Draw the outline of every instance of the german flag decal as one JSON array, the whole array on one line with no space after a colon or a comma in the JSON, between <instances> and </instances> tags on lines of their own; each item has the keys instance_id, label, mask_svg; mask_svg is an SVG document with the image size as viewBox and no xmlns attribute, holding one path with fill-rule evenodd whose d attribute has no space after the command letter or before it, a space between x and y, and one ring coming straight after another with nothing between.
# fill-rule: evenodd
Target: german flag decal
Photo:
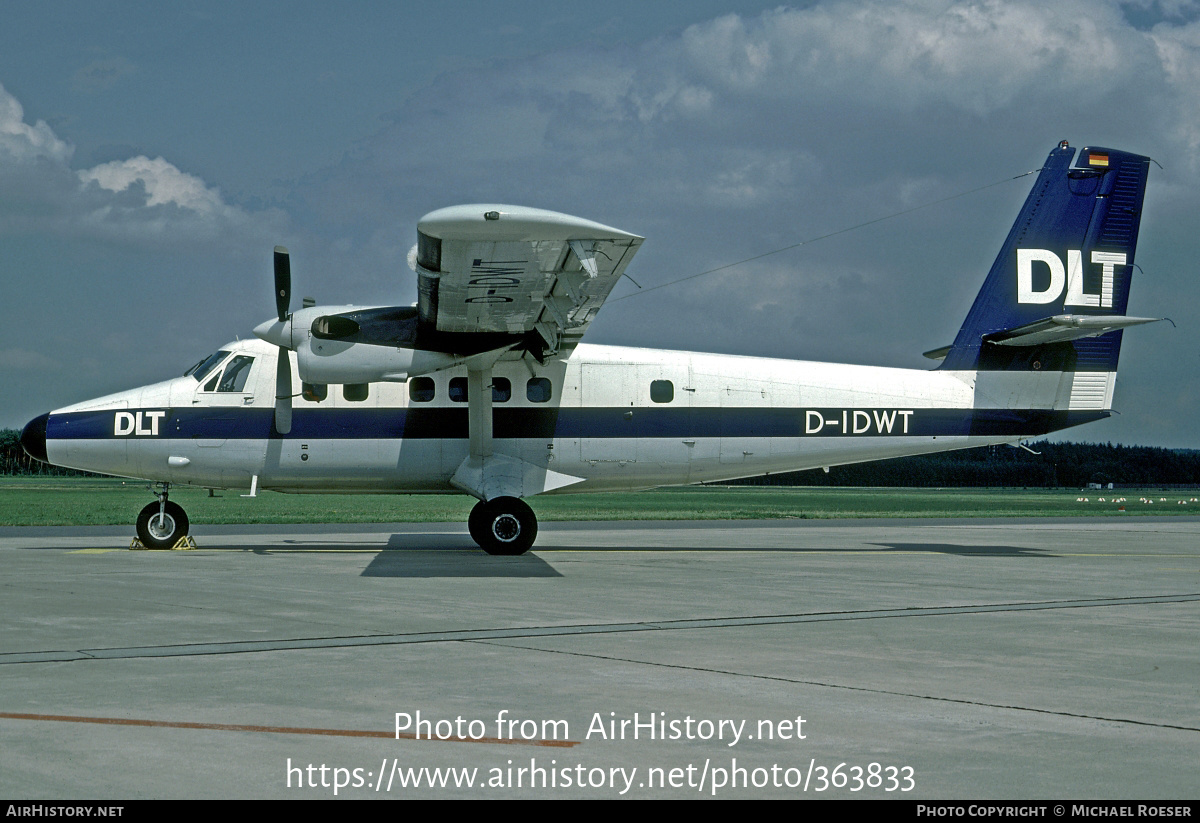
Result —
<instances>
[{"instance_id":1,"label":"german flag decal","mask_svg":"<svg viewBox=\"0 0 1200 823\"><path fill-rule=\"evenodd\" d=\"M1109 157L1107 153L1089 153L1088 158L1088 165L1095 167L1107 167L1109 164Z\"/></svg>"}]
</instances>

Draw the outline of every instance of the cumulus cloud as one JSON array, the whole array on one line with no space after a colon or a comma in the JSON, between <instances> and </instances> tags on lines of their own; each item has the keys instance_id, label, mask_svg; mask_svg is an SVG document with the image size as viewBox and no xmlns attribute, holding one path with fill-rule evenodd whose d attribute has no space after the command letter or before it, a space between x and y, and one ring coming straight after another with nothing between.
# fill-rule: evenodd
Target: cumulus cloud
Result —
<instances>
[{"instance_id":1,"label":"cumulus cloud","mask_svg":"<svg viewBox=\"0 0 1200 823\"><path fill-rule=\"evenodd\" d=\"M0 200L0 231L48 231L66 235L83 234L134 242L173 242L206 241L221 238L234 245L243 239L264 244L281 232L284 220L279 212L251 213L224 201L219 191L160 157L153 159L143 156L109 162L76 171L70 167L75 147L57 136L44 121L26 124L22 104L0 85Z\"/></svg>"},{"instance_id":2,"label":"cumulus cloud","mask_svg":"<svg viewBox=\"0 0 1200 823\"><path fill-rule=\"evenodd\" d=\"M287 217L276 210L249 211L226 201L218 190L161 157L137 156L80 169L73 168L74 147L43 122L27 123L21 103L0 86L0 246L3 250L7 307L14 307L0 331L0 378L10 389L6 425L15 425L50 407L175 375L207 349L251 328L270 309L270 248L286 239Z\"/></svg>"},{"instance_id":3,"label":"cumulus cloud","mask_svg":"<svg viewBox=\"0 0 1200 823\"><path fill-rule=\"evenodd\" d=\"M216 239L226 234L259 236L259 230L278 221L263 220L225 202L217 189L207 186L200 178L182 171L161 157L153 159L139 156L124 160L108 162L77 172L89 208L80 215L81 225L95 231L110 231L127 236L184 236L194 239Z\"/></svg>"},{"instance_id":4,"label":"cumulus cloud","mask_svg":"<svg viewBox=\"0 0 1200 823\"><path fill-rule=\"evenodd\" d=\"M859 101L896 110L936 100L981 115L1048 86L1057 93L1067 89L1093 98L1104 91L1096 76L1126 75L1139 67L1128 63L1129 50L1123 40L1128 27L1115 7L1094 3L1061 3L1051 11L1044 6L988 0L954 4L927 0L911 3L827 3L805 10L777 9L750 21L733 15L686 30L679 45L694 72L711 88L725 94L749 94L778 99L808 99L846 94L851 88Z\"/></svg>"},{"instance_id":5,"label":"cumulus cloud","mask_svg":"<svg viewBox=\"0 0 1200 823\"><path fill-rule=\"evenodd\" d=\"M225 207L217 190L208 188L198 177L184 173L161 157L151 160L143 155L122 161L112 161L79 172L80 179L86 183L94 181L102 188L112 192L123 192L135 183L140 183L146 192L145 206L173 204L182 208L204 213L216 212Z\"/></svg>"},{"instance_id":6,"label":"cumulus cloud","mask_svg":"<svg viewBox=\"0 0 1200 823\"><path fill-rule=\"evenodd\" d=\"M901 156L923 176L942 159L962 166L971 153L958 135L995 135L994 143L1037 136L1040 145L1087 132L1105 139L1136 137L1134 148L1151 149L1145 135L1163 129L1182 148L1200 142L1197 34L1191 27L1164 23L1147 32L1131 27L1116 3L1069 1L1059 3L844 0L799 9L779 8L755 17L730 15L691 26L680 34L610 51L556 52L496 64L487 71L444 75L394 113L391 124L334 172L309 182L340 186L314 193L314 208L358 216L417 191L497 190L565 200L606 199L606 181L624 187L625 198L667 197L682 203L703 195L732 208L764 202L784 189L805 187L823 174L865 186L873 179L895 190L903 181L890 180ZM944 156L928 151L934 140L949 146Z\"/></svg>"},{"instance_id":7,"label":"cumulus cloud","mask_svg":"<svg viewBox=\"0 0 1200 823\"><path fill-rule=\"evenodd\" d=\"M1200 4L1195 0L1121 0L1121 5L1125 11L1134 13L1134 17L1141 16L1149 18L1156 17L1177 22L1187 22L1196 20L1200 15Z\"/></svg>"},{"instance_id":8,"label":"cumulus cloud","mask_svg":"<svg viewBox=\"0 0 1200 823\"><path fill-rule=\"evenodd\" d=\"M64 165L70 162L74 148L58 138L47 124L41 120L31 126L24 122L24 110L22 105L0 85L0 168L32 164L40 159Z\"/></svg>"}]
</instances>

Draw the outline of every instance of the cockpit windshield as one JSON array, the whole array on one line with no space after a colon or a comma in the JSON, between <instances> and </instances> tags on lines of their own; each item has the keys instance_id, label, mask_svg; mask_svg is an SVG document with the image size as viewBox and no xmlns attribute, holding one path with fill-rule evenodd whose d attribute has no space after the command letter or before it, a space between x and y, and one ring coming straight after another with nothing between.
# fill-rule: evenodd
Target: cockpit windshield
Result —
<instances>
[{"instance_id":1,"label":"cockpit windshield","mask_svg":"<svg viewBox=\"0 0 1200 823\"><path fill-rule=\"evenodd\" d=\"M221 350L200 361L184 373L184 376L191 376L201 383L206 376L231 353L227 350Z\"/></svg>"}]
</instances>

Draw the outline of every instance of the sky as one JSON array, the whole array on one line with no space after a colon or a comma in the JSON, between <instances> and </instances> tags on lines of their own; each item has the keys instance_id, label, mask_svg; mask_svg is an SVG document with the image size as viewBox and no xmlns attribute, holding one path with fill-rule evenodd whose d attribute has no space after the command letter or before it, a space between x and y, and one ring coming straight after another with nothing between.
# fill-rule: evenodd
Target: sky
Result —
<instances>
[{"instance_id":1,"label":"sky","mask_svg":"<svg viewBox=\"0 0 1200 823\"><path fill-rule=\"evenodd\" d=\"M797 4L701 0L686 3L604 2L146 2L0 3L0 386L0 427L19 427L32 417L71 402L169 378L274 314L270 252L277 243L291 249L294 292L327 304L409 305L417 295L406 257L422 214L458 202L514 203L576 214L648 238L627 272L645 289L623 280L588 331L588 342L917 368L933 366L920 353L951 342L1032 184L1031 175L1058 141L1128 150L1154 157L1128 313L1174 320L1126 332L1112 418L1063 433L1072 440L1200 449L1197 252L1200 244L1200 4L1189 0L1062 0L1056 3L829 0ZM836 232L830 237L668 287L655 286Z\"/></svg>"}]
</instances>

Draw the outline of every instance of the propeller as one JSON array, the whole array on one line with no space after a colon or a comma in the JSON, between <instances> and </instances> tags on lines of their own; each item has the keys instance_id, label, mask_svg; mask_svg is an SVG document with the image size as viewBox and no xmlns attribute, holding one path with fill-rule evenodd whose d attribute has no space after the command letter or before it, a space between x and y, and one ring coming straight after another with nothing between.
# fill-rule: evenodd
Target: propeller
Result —
<instances>
[{"instance_id":1,"label":"propeller","mask_svg":"<svg viewBox=\"0 0 1200 823\"><path fill-rule=\"evenodd\" d=\"M276 430L281 434L287 434L291 431L292 415L292 382L290 352L286 346L280 345L276 374L276 393L274 419ZM285 323L289 318L291 283L290 258L287 248L277 245L274 250L274 268L275 296L279 323Z\"/></svg>"},{"instance_id":2,"label":"propeller","mask_svg":"<svg viewBox=\"0 0 1200 823\"><path fill-rule=\"evenodd\" d=\"M274 251L274 265L275 295L278 319L281 323L287 320L289 316L291 285L290 258L288 250L282 246L275 246Z\"/></svg>"}]
</instances>

